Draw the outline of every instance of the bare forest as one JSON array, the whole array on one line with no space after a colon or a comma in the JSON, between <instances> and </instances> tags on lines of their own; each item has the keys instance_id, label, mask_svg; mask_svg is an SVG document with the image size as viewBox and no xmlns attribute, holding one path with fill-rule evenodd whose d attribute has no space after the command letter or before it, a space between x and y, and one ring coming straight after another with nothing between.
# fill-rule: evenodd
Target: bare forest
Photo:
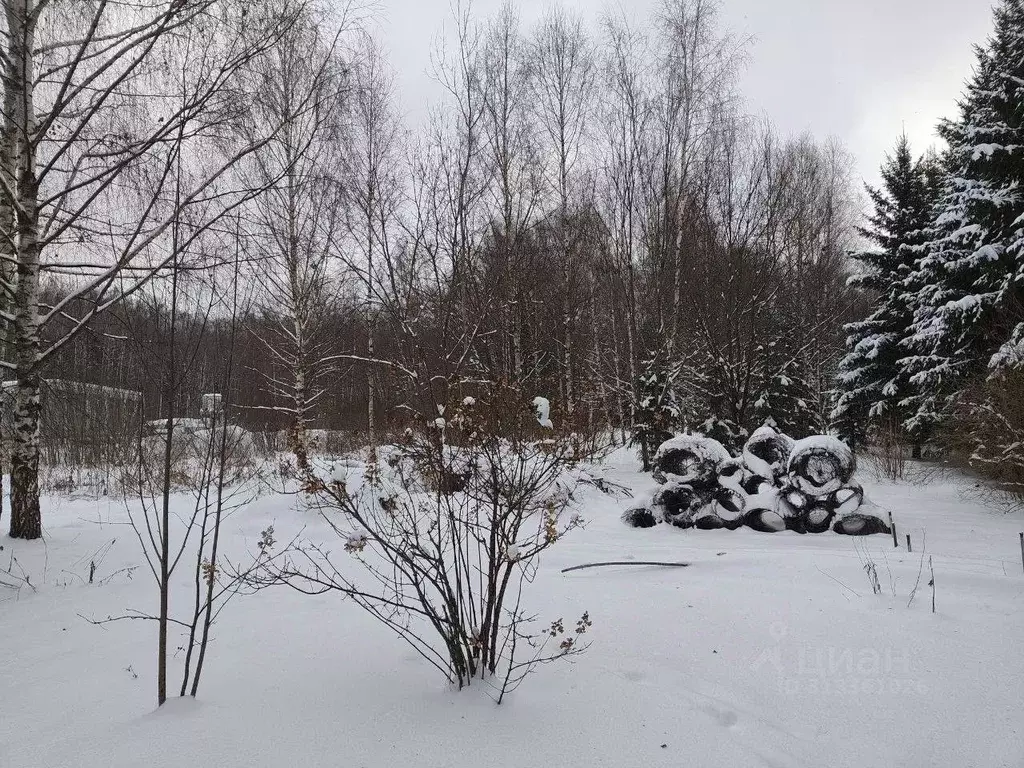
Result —
<instances>
[{"instance_id":1,"label":"bare forest","mask_svg":"<svg viewBox=\"0 0 1024 768\"><path fill-rule=\"evenodd\" d=\"M512 3L485 19L457 5L435 54L433 73L447 96L419 126L403 123L390 65L366 9L300 3L148 3L84 6L27 0L8 3L2 184L4 365L11 410L1 436L11 455L13 535L39 536L39 478L68 451L70 434L89 433L89 447L74 447L79 468L126 461L149 421L199 417L204 393L221 395L233 422L306 465L310 440L370 444L434 421L440 409L497 382L549 399L563 429L622 442L655 401L671 408L680 428L701 428L735 441L770 416L796 436L827 429L843 325L857 312L858 296L845 286L857 208L848 155L835 142L779 135L764 119L746 113L735 79L747 55L746 43L722 28L711 0L667 0L646 20L607 14L596 29L559 7L526 26ZM80 398L124 411L120 419L96 418L96 407L68 407L75 386Z\"/></svg>"},{"instance_id":2,"label":"bare forest","mask_svg":"<svg viewBox=\"0 0 1024 768\"><path fill-rule=\"evenodd\" d=\"M1020 711L1024 478L1024 0L996 0L990 36L960 51L975 67L953 66L952 39L975 35L978 13L961 0L860 4L837 0L552 0L0 0L0 535L0 766L69 768L489 765L728 766L1021 765ZM927 120L954 69L961 95L931 134L888 136L894 119Z\"/></svg>"}]
</instances>

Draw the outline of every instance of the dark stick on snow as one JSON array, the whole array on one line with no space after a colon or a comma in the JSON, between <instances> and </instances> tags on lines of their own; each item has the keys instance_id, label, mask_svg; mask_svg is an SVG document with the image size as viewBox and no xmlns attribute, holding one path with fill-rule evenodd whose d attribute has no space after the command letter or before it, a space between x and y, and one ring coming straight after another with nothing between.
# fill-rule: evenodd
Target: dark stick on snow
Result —
<instances>
[{"instance_id":1,"label":"dark stick on snow","mask_svg":"<svg viewBox=\"0 0 1024 768\"><path fill-rule=\"evenodd\" d=\"M889 511L890 528L891 528L893 538L894 548L898 548L898 541L896 527L893 520L892 512Z\"/></svg>"},{"instance_id":2,"label":"dark stick on snow","mask_svg":"<svg viewBox=\"0 0 1024 768\"><path fill-rule=\"evenodd\" d=\"M911 539L911 538L910 533L906 534L906 540L908 552L912 552Z\"/></svg>"},{"instance_id":3,"label":"dark stick on snow","mask_svg":"<svg viewBox=\"0 0 1024 768\"><path fill-rule=\"evenodd\" d=\"M687 567L691 564L687 562L670 562L648 561L612 561L608 562L602 562L583 564L562 569L562 573L589 568L611 566L651 566L674 567Z\"/></svg>"},{"instance_id":4,"label":"dark stick on snow","mask_svg":"<svg viewBox=\"0 0 1024 768\"><path fill-rule=\"evenodd\" d=\"M1022 567L1024 567L1024 532L1020 532L1019 536L1020 536L1021 549L1022 563Z\"/></svg>"},{"instance_id":5,"label":"dark stick on snow","mask_svg":"<svg viewBox=\"0 0 1024 768\"><path fill-rule=\"evenodd\" d=\"M929 583L932 588L932 613L934 614L936 611L935 583L933 566L932 561L932 557L929 555L930 581Z\"/></svg>"}]
</instances>

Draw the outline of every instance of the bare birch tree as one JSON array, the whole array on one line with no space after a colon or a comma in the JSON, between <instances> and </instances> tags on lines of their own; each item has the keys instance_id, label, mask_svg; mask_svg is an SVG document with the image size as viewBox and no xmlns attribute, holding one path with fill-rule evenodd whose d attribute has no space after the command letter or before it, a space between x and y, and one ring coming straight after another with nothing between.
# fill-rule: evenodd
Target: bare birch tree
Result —
<instances>
[{"instance_id":1,"label":"bare birch tree","mask_svg":"<svg viewBox=\"0 0 1024 768\"><path fill-rule=\"evenodd\" d=\"M328 27L324 20L307 13L286 35L267 58L260 76L260 97L252 123L281 125L276 136L250 155L242 174L252 188L266 188L252 203L246 248L255 264L256 279L262 286L260 302L264 322L255 337L265 346L274 364L258 372L276 404L266 407L288 416L288 446L300 471L308 469L308 425L324 393L322 379L333 370L332 341L325 332L337 304L340 282L333 260L344 221L344 187L339 177L346 138L345 113L350 86L336 38L325 39L321 30Z\"/></svg>"},{"instance_id":2,"label":"bare birch tree","mask_svg":"<svg viewBox=\"0 0 1024 768\"><path fill-rule=\"evenodd\" d=\"M524 329L532 312L529 273L536 268L526 241L538 215L542 192L536 131L532 125L530 95L533 79L528 43L521 33L518 11L507 1L490 22L485 33L484 71L483 82L485 108L484 133L486 138L485 173L490 179L488 202L493 211L491 233L497 255L489 270L488 289L499 303L495 310L496 337L500 342L496 351L496 372L516 382L524 373Z\"/></svg>"},{"instance_id":3,"label":"bare birch tree","mask_svg":"<svg viewBox=\"0 0 1024 768\"><path fill-rule=\"evenodd\" d=\"M347 176L350 200L349 230L357 252L363 259L358 263L348 262L364 283L367 359L374 360L378 357L375 343L377 310L387 290L380 275L387 274L386 263L390 260L391 236L401 200L399 161L400 125L394 109L394 79L378 42L371 37L364 35L353 72L352 113L352 147L349 153ZM367 399L366 421L368 438L372 456L377 446L377 421L376 366L369 363L366 367Z\"/></svg>"},{"instance_id":4,"label":"bare birch tree","mask_svg":"<svg viewBox=\"0 0 1024 768\"><path fill-rule=\"evenodd\" d=\"M674 352L685 299L686 264L693 256L694 245L687 222L692 221L706 201L706 165L718 134L717 123L729 115L722 112L735 95L735 70L741 59L743 47L720 29L717 0L663 0L654 18L655 63L658 82L653 100L656 143L648 187L651 226L647 234L648 248L662 266L664 290L658 324L666 336L668 351Z\"/></svg>"},{"instance_id":5,"label":"bare birch tree","mask_svg":"<svg viewBox=\"0 0 1024 768\"><path fill-rule=\"evenodd\" d=\"M580 19L555 5L540 21L533 38L534 93L536 100L536 114L546 139L545 146L550 166L549 179L557 210L556 234L558 266L561 273L562 290L561 313L563 401L568 412L572 412L576 399L574 388L576 350L573 339L575 327L576 309L573 294L578 272L570 227L575 182L591 107L591 99L596 73L594 50Z\"/></svg>"},{"instance_id":6,"label":"bare birch tree","mask_svg":"<svg viewBox=\"0 0 1024 768\"><path fill-rule=\"evenodd\" d=\"M267 125L251 142L226 145L220 140L224 120L256 95L244 85L250 63L272 47L291 22L294 13L287 2L273 6L218 1L142 0L126 3L77 4L47 0L4 0L3 58L4 110L3 158L0 162L0 223L8 268L0 277L8 305L0 317L10 343L0 364L15 378L11 536L31 539L41 536L38 480L41 367L97 315L140 287L170 258L162 243L173 223L191 215L209 225L245 198L246 192L231 194L229 169L276 133L277 125ZM73 274L75 285L50 306L40 301L44 277ZM47 331L68 320L71 306L87 305L58 336ZM193 158L186 184L176 172L184 153ZM149 186L132 186L135 178L145 178Z\"/></svg>"},{"instance_id":7,"label":"bare birch tree","mask_svg":"<svg viewBox=\"0 0 1024 768\"><path fill-rule=\"evenodd\" d=\"M617 278L616 287L622 294L622 314L625 339L625 364L620 364L617 339L612 348L619 414L622 425L628 424L630 417L627 411L638 389L639 310L638 306L639 270L642 251L644 170L649 166L650 142L647 135L652 117L649 84L644 74L649 64L649 53L644 35L630 26L626 18L609 16L604 19L605 51L602 66L602 83L604 95L598 114L604 133L602 145L608 149L602 171L603 182L602 211L609 229L611 272ZM618 338L617 327L613 326L613 340Z\"/></svg>"}]
</instances>

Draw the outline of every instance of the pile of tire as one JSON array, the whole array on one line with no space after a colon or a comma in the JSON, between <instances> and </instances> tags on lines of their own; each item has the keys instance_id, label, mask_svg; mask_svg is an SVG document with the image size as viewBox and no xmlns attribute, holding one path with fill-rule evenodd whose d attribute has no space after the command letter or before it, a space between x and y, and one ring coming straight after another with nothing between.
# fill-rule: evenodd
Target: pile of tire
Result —
<instances>
[{"instance_id":1,"label":"pile of tire","mask_svg":"<svg viewBox=\"0 0 1024 768\"><path fill-rule=\"evenodd\" d=\"M863 488L853 479L857 462L853 453L843 442L831 436L817 435L795 441L768 424L754 431L744 446L741 457L733 458L719 441L698 435L675 436L663 443L655 454L653 477L660 486L647 503L628 509L622 519L632 527L651 527L663 522L680 528L725 529L733 530L744 526L767 533L788 530L803 534L829 531L855 536L890 532L877 507L865 504Z\"/></svg>"}]
</instances>

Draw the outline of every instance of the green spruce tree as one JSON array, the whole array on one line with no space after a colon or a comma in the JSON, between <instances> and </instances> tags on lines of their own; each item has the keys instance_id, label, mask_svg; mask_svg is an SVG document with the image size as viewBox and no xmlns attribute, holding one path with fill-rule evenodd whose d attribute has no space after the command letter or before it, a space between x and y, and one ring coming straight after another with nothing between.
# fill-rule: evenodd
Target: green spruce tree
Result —
<instances>
[{"instance_id":1,"label":"green spruce tree","mask_svg":"<svg viewBox=\"0 0 1024 768\"><path fill-rule=\"evenodd\" d=\"M938 130L949 146L943 158L947 176L927 242L916 249L917 266L904 283L904 293L916 308L903 362L914 392L904 401L911 409L907 425L921 431L942 420L952 397L989 368L1017 364L1024 339L1024 81L1024 0L1002 0L995 10L995 30L985 45L976 48L978 63L961 100L958 118L942 122Z\"/></svg>"},{"instance_id":2,"label":"green spruce tree","mask_svg":"<svg viewBox=\"0 0 1024 768\"><path fill-rule=\"evenodd\" d=\"M679 372L679 366L671 363L664 352L658 351L650 354L642 363L632 411L632 442L639 448L644 471L649 471L654 454L660 444L674 435L679 425L681 412L679 399L676 389L676 382Z\"/></svg>"},{"instance_id":3,"label":"green spruce tree","mask_svg":"<svg viewBox=\"0 0 1024 768\"><path fill-rule=\"evenodd\" d=\"M925 241L939 189L939 162L932 153L915 160L906 135L902 135L881 167L882 186L878 188L866 184L866 190L874 208L867 225L858 231L872 246L852 255L859 267L849 282L872 296L870 312L864 320L846 325L846 354L839 366L836 406L832 415L843 437L852 445L865 441L870 426L899 424L904 420L900 404L909 394L908 375L899 364L904 352L900 345L913 321L913 313L904 294L904 285L914 268L918 249Z\"/></svg>"}]
</instances>

